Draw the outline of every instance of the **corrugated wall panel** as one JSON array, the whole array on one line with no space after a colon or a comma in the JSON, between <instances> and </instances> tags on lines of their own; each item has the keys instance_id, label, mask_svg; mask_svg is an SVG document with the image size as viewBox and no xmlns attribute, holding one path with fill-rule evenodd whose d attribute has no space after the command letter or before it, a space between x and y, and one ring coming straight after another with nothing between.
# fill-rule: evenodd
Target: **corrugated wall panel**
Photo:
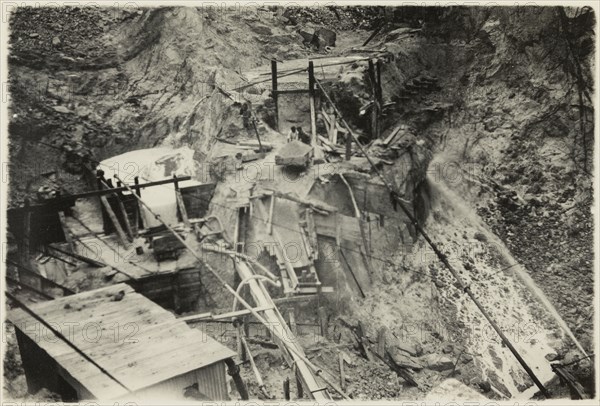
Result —
<instances>
[{"instance_id":1,"label":"corrugated wall panel","mask_svg":"<svg viewBox=\"0 0 600 406\"><path fill-rule=\"evenodd\" d=\"M227 380L226 375L226 367L224 362L219 362L203 368L196 371L197 378L199 386L199 390L212 400L228 400Z\"/></svg>"}]
</instances>

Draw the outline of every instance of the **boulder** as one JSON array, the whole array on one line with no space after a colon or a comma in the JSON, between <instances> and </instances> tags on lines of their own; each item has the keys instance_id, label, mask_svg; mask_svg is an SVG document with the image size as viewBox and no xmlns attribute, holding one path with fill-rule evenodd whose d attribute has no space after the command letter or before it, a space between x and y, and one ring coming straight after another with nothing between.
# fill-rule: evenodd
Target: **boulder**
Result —
<instances>
[{"instance_id":1,"label":"boulder","mask_svg":"<svg viewBox=\"0 0 600 406\"><path fill-rule=\"evenodd\" d=\"M54 111L65 114L67 113L71 113L71 110L64 106L57 106L53 107Z\"/></svg>"},{"instance_id":2,"label":"boulder","mask_svg":"<svg viewBox=\"0 0 600 406\"><path fill-rule=\"evenodd\" d=\"M395 364L400 367L407 368L415 370L419 370L423 369L423 365L417 359L412 357L405 352L395 347L391 347L387 351L390 357Z\"/></svg>"},{"instance_id":3,"label":"boulder","mask_svg":"<svg viewBox=\"0 0 600 406\"><path fill-rule=\"evenodd\" d=\"M314 45L315 45L320 49L324 49L326 46L333 47L336 45L337 34L333 31L325 28L321 28L316 30L314 34L313 41Z\"/></svg>"},{"instance_id":4,"label":"boulder","mask_svg":"<svg viewBox=\"0 0 600 406\"><path fill-rule=\"evenodd\" d=\"M441 372L442 371L450 370L454 368L454 361L448 357L443 355L432 353L434 354L429 354L419 358L418 361L428 369Z\"/></svg>"},{"instance_id":5,"label":"boulder","mask_svg":"<svg viewBox=\"0 0 600 406\"><path fill-rule=\"evenodd\" d=\"M406 335L406 336L401 333L400 332L399 337L395 335L388 330L386 333L386 343L389 348L393 348L404 352L414 357L420 357L423 353L423 349L421 345L415 341L419 338Z\"/></svg>"}]
</instances>

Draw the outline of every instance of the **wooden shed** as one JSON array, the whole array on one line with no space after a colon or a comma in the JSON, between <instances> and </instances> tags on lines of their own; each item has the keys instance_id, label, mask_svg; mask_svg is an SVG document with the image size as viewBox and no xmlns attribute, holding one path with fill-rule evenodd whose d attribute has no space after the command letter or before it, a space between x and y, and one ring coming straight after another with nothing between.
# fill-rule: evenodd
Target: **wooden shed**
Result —
<instances>
[{"instance_id":1,"label":"wooden shed","mask_svg":"<svg viewBox=\"0 0 600 406\"><path fill-rule=\"evenodd\" d=\"M117 382L78 352L23 309L10 311L7 318L14 325L29 391L35 393L44 387L62 396L64 401L79 401L85 399L157 399L182 400L186 389L195 384L200 395L211 400L228 400L228 389L226 367L235 353L199 330L192 329L169 312L135 291L128 284L119 284L30 306L31 310L117 380Z\"/></svg>"}]
</instances>

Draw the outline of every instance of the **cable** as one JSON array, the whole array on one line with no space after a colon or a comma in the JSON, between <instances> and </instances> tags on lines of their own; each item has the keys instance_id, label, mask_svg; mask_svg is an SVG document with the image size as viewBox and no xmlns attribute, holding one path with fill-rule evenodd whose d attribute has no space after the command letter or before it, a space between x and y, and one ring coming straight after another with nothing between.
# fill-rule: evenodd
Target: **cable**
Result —
<instances>
[{"instance_id":1,"label":"cable","mask_svg":"<svg viewBox=\"0 0 600 406\"><path fill-rule=\"evenodd\" d=\"M551 396L544 386L507 338L501 330L488 314L471 291L469 286L465 285L458 273L449 262L445 254L442 253L421 226L413 215L405 206L404 202L394 191L382 175L377 169L371 159L366 153L354 135L341 115L342 121L347 128L351 136L357 144L372 167L377 172L392 195L397 201L401 209L413 224L416 229L423 237L433 250L439 259L454 277L461 288L470 298L497 333L503 342L509 349L528 374L535 384L547 399ZM337 113L337 108L333 103L323 88L319 81L315 78L316 82Z\"/></svg>"}]
</instances>

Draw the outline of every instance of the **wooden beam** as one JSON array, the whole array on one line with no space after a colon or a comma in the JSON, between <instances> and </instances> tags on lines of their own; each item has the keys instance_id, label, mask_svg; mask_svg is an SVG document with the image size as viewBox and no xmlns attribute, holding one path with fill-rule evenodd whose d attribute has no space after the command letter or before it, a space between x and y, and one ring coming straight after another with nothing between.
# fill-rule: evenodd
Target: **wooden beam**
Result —
<instances>
[{"instance_id":1,"label":"wooden beam","mask_svg":"<svg viewBox=\"0 0 600 406\"><path fill-rule=\"evenodd\" d=\"M127 191L128 189L125 185L120 187L91 191L61 197L56 201L66 200L70 200L84 198L107 195L120 192ZM137 185L132 187L139 189L172 183L174 180L171 178L155 181ZM190 180L191 176L186 175L177 178L178 181L183 181ZM31 206L31 209L43 207L46 207L46 205L38 205L34 206Z\"/></svg>"},{"instance_id":2,"label":"wooden beam","mask_svg":"<svg viewBox=\"0 0 600 406\"><path fill-rule=\"evenodd\" d=\"M304 301L309 301L318 298L318 295L314 294L316 295L305 295L295 296L280 298L273 299L274 304L277 305L294 303Z\"/></svg>"},{"instance_id":3,"label":"wooden beam","mask_svg":"<svg viewBox=\"0 0 600 406\"><path fill-rule=\"evenodd\" d=\"M208 319L213 320L221 320L236 317L243 316L251 314L251 311L247 309L244 309L215 315L211 312L192 315L182 317L178 318L178 319L189 323ZM266 310L273 309L273 306L262 306L254 308L254 311L262 311Z\"/></svg>"},{"instance_id":4,"label":"wooden beam","mask_svg":"<svg viewBox=\"0 0 600 406\"><path fill-rule=\"evenodd\" d=\"M318 308L318 315L320 327L320 332L321 336L326 337L327 337L328 331L328 317L326 309L323 305Z\"/></svg>"},{"instance_id":5,"label":"wooden beam","mask_svg":"<svg viewBox=\"0 0 600 406\"><path fill-rule=\"evenodd\" d=\"M264 189L271 191L275 196L309 206L310 207L315 208L321 211L325 211L330 213L337 212L337 208L333 206L323 202L316 200L301 198L296 195L288 193L281 192L274 189L268 188Z\"/></svg>"},{"instance_id":6,"label":"wooden beam","mask_svg":"<svg viewBox=\"0 0 600 406\"><path fill-rule=\"evenodd\" d=\"M294 335L298 334L297 330L297 326L295 318L295 308L293 307L289 309L287 313L288 317L288 321L290 329Z\"/></svg>"},{"instance_id":7,"label":"wooden beam","mask_svg":"<svg viewBox=\"0 0 600 406\"><path fill-rule=\"evenodd\" d=\"M348 133L346 134L345 147L346 147L345 152L345 160L348 161L351 159L352 149L352 138L350 134Z\"/></svg>"},{"instance_id":8,"label":"wooden beam","mask_svg":"<svg viewBox=\"0 0 600 406\"><path fill-rule=\"evenodd\" d=\"M28 290L37 294L43 297L48 300L52 300L55 298L54 297L32 286L25 284L24 283L12 278L9 276L5 276L6 281L10 283L12 283L18 286L23 289Z\"/></svg>"},{"instance_id":9,"label":"wooden beam","mask_svg":"<svg viewBox=\"0 0 600 406\"><path fill-rule=\"evenodd\" d=\"M318 241L315 224L313 215L313 211L310 207L305 209L306 226L308 234L309 242L312 248L313 260L318 260L319 253L318 246Z\"/></svg>"},{"instance_id":10,"label":"wooden beam","mask_svg":"<svg viewBox=\"0 0 600 406\"><path fill-rule=\"evenodd\" d=\"M191 225L184 202L180 189L176 189L175 191L176 195L177 205L181 214L183 222L187 228L191 228Z\"/></svg>"},{"instance_id":11,"label":"wooden beam","mask_svg":"<svg viewBox=\"0 0 600 406\"><path fill-rule=\"evenodd\" d=\"M7 258L7 263L16 266L19 270L19 275L24 274L37 279L40 281L40 287L42 291L45 284L53 288L61 289L63 291L63 295L66 296L71 295L75 293L74 291L52 280L47 278L40 274L24 266L18 264L8 259ZM20 281L21 285L24 282Z\"/></svg>"},{"instance_id":12,"label":"wooden beam","mask_svg":"<svg viewBox=\"0 0 600 406\"><path fill-rule=\"evenodd\" d=\"M97 267L104 267L109 266L103 262L92 259L76 253L77 252L69 252L61 249L51 244L50 243L47 247L52 249L58 252L76 259L83 262L87 263L90 265Z\"/></svg>"},{"instance_id":13,"label":"wooden beam","mask_svg":"<svg viewBox=\"0 0 600 406\"><path fill-rule=\"evenodd\" d=\"M311 144L315 145L317 144L316 121L315 93L314 67L313 61L309 61L308 73L309 85L309 99L310 107L311 129Z\"/></svg>"},{"instance_id":14,"label":"wooden beam","mask_svg":"<svg viewBox=\"0 0 600 406\"><path fill-rule=\"evenodd\" d=\"M309 90L307 89L287 89L283 90L278 90L273 93L276 93L277 95L288 94L304 94L309 93Z\"/></svg>"},{"instance_id":15,"label":"wooden beam","mask_svg":"<svg viewBox=\"0 0 600 406\"><path fill-rule=\"evenodd\" d=\"M130 225L127 213L124 205L119 195L115 193L114 198L116 199L117 205L121 214L125 228L125 231L127 235L127 238L129 242L133 242L134 236L131 225Z\"/></svg>"},{"instance_id":16,"label":"wooden beam","mask_svg":"<svg viewBox=\"0 0 600 406\"><path fill-rule=\"evenodd\" d=\"M275 107L275 129L279 132L279 117L278 98L278 94L277 65L277 61L273 59L271 62L272 89L272 95Z\"/></svg>"},{"instance_id":17,"label":"wooden beam","mask_svg":"<svg viewBox=\"0 0 600 406\"><path fill-rule=\"evenodd\" d=\"M101 202L116 230L119 238L124 247L128 246L128 240L114 212L107 199L105 195L99 195Z\"/></svg>"},{"instance_id":18,"label":"wooden beam","mask_svg":"<svg viewBox=\"0 0 600 406\"><path fill-rule=\"evenodd\" d=\"M346 385L345 378L344 357L342 352L339 352L338 355L339 370L340 378L340 385L341 389L345 391Z\"/></svg>"},{"instance_id":19,"label":"wooden beam","mask_svg":"<svg viewBox=\"0 0 600 406\"><path fill-rule=\"evenodd\" d=\"M29 209L30 206L29 199L25 199L25 204L26 210L23 217L23 236L21 244L21 249L20 256L22 265L26 266L29 264L30 250L30 243L31 221L31 212Z\"/></svg>"},{"instance_id":20,"label":"wooden beam","mask_svg":"<svg viewBox=\"0 0 600 406\"><path fill-rule=\"evenodd\" d=\"M270 200L269 210L267 222L267 231L269 235L272 235L273 229L273 224L272 222L274 209L276 197L275 195L271 195Z\"/></svg>"},{"instance_id":21,"label":"wooden beam","mask_svg":"<svg viewBox=\"0 0 600 406\"><path fill-rule=\"evenodd\" d=\"M329 140L332 144L336 145L337 143L337 139L338 127L337 120L335 112L333 112L332 119L332 124L330 127Z\"/></svg>"},{"instance_id":22,"label":"wooden beam","mask_svg":"<svg viewBox=\"0 0 600 406\"><path fill-rule=\"evenodd\" d=\"M72 236L68 227L66 223L66 220L65 215L63 211L59 211L58 214L61 227L65 236L65 238L69 246L69 248L71 252L75 252L75 247L74 245Z\"/></svg>"}]
</instances>

